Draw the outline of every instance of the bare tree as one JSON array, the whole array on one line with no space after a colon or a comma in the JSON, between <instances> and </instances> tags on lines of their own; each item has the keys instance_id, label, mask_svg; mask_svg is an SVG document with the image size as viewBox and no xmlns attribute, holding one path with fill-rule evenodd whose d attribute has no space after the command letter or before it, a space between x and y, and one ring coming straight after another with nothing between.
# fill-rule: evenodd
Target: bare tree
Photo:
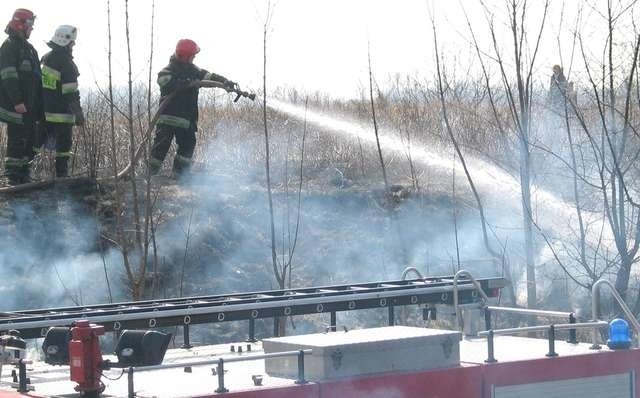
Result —
<instances>
[{"instance_id":1,"label":"bare tree","mask_svg":"<svg viewBox=\"0 0 640 398\"><path fill-rule=\"evenodd\" d=\"M531 195L531 135L533 124L532 116L533 74L536 61L549 6L548 0L544 2L541 20L534 39L530 40L527 27L525 22L528 17L529 6L526 1L508 0L506 4L508 19L508 27L511 32L513 56L512 60L514 76L507 72L507 64L499 45L493 15L485 4L481 1L486 13L494 52L493 56L499 68L503 89L506 95L511 121L519 143L519 168L525 249L525 256L527 287L527 308L533 308L537 307L536 276L536 269L534 257L533 218ZM486 70L482 64L484 76L489 86ZM515 77L515 84L511 83ZM496 117L497 123L501 122Z\"/></svg>"},{"instance_id":2,"label":"bare tree","mask_svg":"<svg viewBox=\"0 0 640 398\"><path fill-rule=\"evenodd\" d=\"M270 218L271 250L273 272L279 287L284 289L285 281L285 276L279 266L277 257L275 227L274 211L271 182L271 167L268 122L267 107L267 36L271 21L272 13L272 8L270 0L267 5L267 13L263 27L263 102L262 106L263 112L263 119L265 146L265 167Z\"/></svg>"},{"instance_id":3,"label":"bare tree","mask_svg":"<svg viewBox=\"0 0 640 398\"><path fill-rule=\"evenodd\" d=\"M612 234L618 257L615 279L615 287L623 298L627 299L632 265L636 262L640 243L640 206L634 195L636 178L634 165L640 154L637 139L638 137L636 115L637 102L633 107L633 95L640 47L640 34L636 31L631 53L629 59L620 54L614 54L617 25L623 16L637 1L619 2L616 9L612 1L607 1L605 18L607 29L606 56L598 68L600 77L596 77L596 70L590 63L583 38L579 39L583 61L590 85L591 97L597 112L600 129L590 127L584 115L574 103L570 103L577 116L581 128L588 138L598 165L599 187L606 219ZM616 78L625 66L629 72L623 74L620 84ZM640 310L640 296L637 297L635 311Z\"/></svg>"},{"instance_id":4,"label":"bare tree","mask_svg":"<svg viewBox=\"0 0 640 398\"><path fill-rule=\"evenodd\" d=\"M441 69L437 35L435 20L432 17L432 27L434 38L434 46L436 61L437 85L437 91L441 106L442 116L447 134L461 163L468 183L472 191L479 212L483 236L483 241L486 249L496 260L501 258L500 253L496 251L490 243L489 236L487 229L488 224L485 213L484 206L479 193L471 176L468 166L457 139L453 132L449 118L448 108L445 98L445 89L443 83L443 74Z\"/></svg>"},{"instance_id":5,"label":"bare tree","mask_svg":"<svg viewBox=\"0 0 640 398\"><path fill-rule=\"evenodd\" d=\"M368 58L369 89L371 110L372 118L376 140L377 149L382 172L385 186L385 190L388 194L389 190L389 185L387 177L386 169L384 161L380 144L377 119L376 117L375 104L373 94L373 76L371 64L371 60L370 47L368 42L367 52Z\"/></svg>"}]
</instances>

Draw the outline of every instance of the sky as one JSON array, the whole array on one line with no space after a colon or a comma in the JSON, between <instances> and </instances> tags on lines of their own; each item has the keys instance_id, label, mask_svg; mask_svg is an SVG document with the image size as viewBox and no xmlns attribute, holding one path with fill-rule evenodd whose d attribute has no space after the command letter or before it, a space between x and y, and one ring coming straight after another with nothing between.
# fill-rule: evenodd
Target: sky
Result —
<instances>
[{"instance_id":1,"label":"sky","mask_svg":"<svg viewBox=\"0 0 640 398\"><path fill-rule=\"evenodd\" d=\"M263 31L268 9L271 15L267 38L267 71L268 87L290 87L307 92L319 91L341 98L358 97L360 88L367 84L367 48L370 47L373 70L376 80L383 83L396 75L416 75L432 80L435 68L431 16L435 17L443 57L458 74L479 73L464 14L468 14L483 49L490 50L486 16L478 1L403 0L257 0L155 0L152 73L154 82L158 71L166 65L178 39L189 38L197 42L202 49L195 61L197 65L236 81L246 90L262 88L263 60ZM85 89L105 84L107 76L107 0L3 0L0 4L0 25L3 17L8 22L14 9L20 7L29 8L37 14L35 29L30 40L42 56L48 49L46 44L59 24L77 25L79 34L74 55L81 73L80 86ZM552 3L538 63L542 82L546 80L552 65L560 62L560 49L566 60L571 44L569 32L575 18L577 2L557 0ZM130 30L134 81L147 81L149 72L152 0L131 0L129 4ZM114 79L117 85L125 85L127 80L127 60L124 15L124 0L111 0ZM498 29L504 28L505 0L486 0L486 4L495 13ZM528 23L537 26L542 9L542 1L532 2ZM507 51L510 38L507 31L500 30L498 40ZM588 27L593 10L587 7L582 25ZM564 35L560 46L557 39L558 31Z\"/></svg>"}]
</instances>

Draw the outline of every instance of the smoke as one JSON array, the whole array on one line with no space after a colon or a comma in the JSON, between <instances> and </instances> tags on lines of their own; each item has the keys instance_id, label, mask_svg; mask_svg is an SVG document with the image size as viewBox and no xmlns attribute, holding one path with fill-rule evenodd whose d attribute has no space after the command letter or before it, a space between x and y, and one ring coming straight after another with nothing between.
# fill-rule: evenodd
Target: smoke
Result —
<instances>
[{"instance_id":1,"label":"smoke","mask_svg":"<svg viewBox=\"0 0 640 398\"><path fill-rule=\"evenodd\" d=\"M0 268L4 281L0 289L2 296L0 303L0 310L9 310L79 304L89 301L104 301L106 297L102 267L102 256L97 253L96 248L98 226L88 207L79 198L53 191L30 196L12 198L2 203L0 222Z\"/></svg>"},{"instance_id":2,"label":"smoke","mask_svg":"<svg viewBox=\"0 0 640 398\"><path fill-rule=\"evenodd\" d=\"M291 262L291 285L295 287L398 279L406 266L416 266L428 275L452 274L460 265L483 277L497 272L486 258L482 245L480 226L473 211L460 211L456 214L458 241L456 246L453 209L459 205L446 197L429 198L409 197L392 204L393 217L389 217L389 203L380 184L344 183L357 178L320 162L305 166L298 224L298 165L293 142L287 155L290 169L287 179L283 174L285 154L275 151L273 162L276 248L279 264ZM264 143L249 124L240 126L221 124L216 127L216 138L204 151L191 179L177 182L163 178L154 181L153 189L159 190L156 212L157 228L155 238L160 285L155 294L161 297L238 292L278 288L272 270L270 224L263 158ZM39 194L35 202L33 195L5 202L0 231L5 238L0 242L0 270L13 282L2 285L2 310L107 302L106 270L116 301L129 299L121 255L115 247L102 252L99 233L103 227L82 194L74 195L52 191ZM301 126L284 122L273 126L274 147L283 148L291 132ZM309 147L309 157L319 148ZM153 271L151 259L147 270Z\"/></svg>"},{"instance_id":3,"label":"smoke","mask_svg":"<svg viewBox=\"0 0 640 398\"><path fill-rule=\"evenodd\" d=\"M565 201L554 192L574 194L568 187L572 187L571 172L558 158L569 156L559 149L566 148L566 138L549 132L549 123L542 123L538 133L557 154L555 158L542 157L538 160L541 166L537 171L551 174L545 181L545 187L533 184L531 188L534 222L545 234L554 251L540 238L538 244L539 251L537 264L554 263L556 254L565 262L574 267L573 259L578 258L571 245L558 243L579 238L574 227L577 223L577 214L573 203ZM474 183L478 186L491 230L491 239L495 238L499 245L507 247L506 255L518 260L523 257L524 247L520 234L513 234L522 229L522 216L521 193L519 182L513 175L493 164L468 154L465 159ZM375 135L372 129L357 122L338 119L272 98L268 105L276 111L320 127L347 140L358 139L369 144L375 144ZM600 212L590 212L583 202L582 218L586 226L586 245L592 248L613 247L613 237ZM464 178L464 171L459 163L453 167L450 157L432 148L421 147L413 142L412 155L414 162L449 176L454 168L456 173ZM484 257L480 233L475 226L480 224L478 218L462 220L461 228L458 232L465 252L465 259L472 252L477 257ZM406 146L394 131L382 129L379 134L382 150L388 154L405 154ZM436 234L435 239L442 238L442 245L437 245L449 255L453 252L450 245L453 235L445 226L444 233ZM429 264L429 257L424 255L428 250L423 242L414 242L413 251L420 253L418 264ZM547 269L546 273L550 276L555 273ZM561 175L561 170L567 170L566 176ZM425 223L431 222L431 218L425 218ZM466 180L459 185L467 186ZM524 275L519 279L524 280Z\"/></svg>"},{"instance_id":4,"label":"smoke","mask_svg":"<svg viewBox=\"0 0 640 398\"><path fill-rule=\"evenodd\" d=\"M501 273L488 258L482 242L481 228L475 209L460 208L460 203L445 195L430 197L408 195L390 203L380 183L357 183L358 177L321 161L305 163L298 221L298 183L300 124L276 119L272 120L272 174L277 257L280 265L291 261L291 286L296 287L398 279L404 267L415 266L428 275L450 275L460 268L467 268L479 277ZM265 180L263 138L254 131L255 123L240 124L223 122L215 126L215 140L208 145L200 144L202 162L195 166L192 179L178 181L154 178L153 189L159 192L155 214L157 225L155 241L160 284L154 295L164 297L241 292L278 288L273 272L268 201ZM0 226L0 231L6 238L0 242L0 270L14 281L3 285L3 310L107 301L105 268L117 299L128 300L121 255L115 248L102 252L99 242L100 222L81 195L63 195L53 192L39 196L37 203L30 196L6 202ZM499 240L509 246L511 255L517 256L522 243L513 231L520 226L517 182L507 173L477 159L470 159L473 175L488 196L488 216ZM356 124L336 120L313 112L307 112L307 120L341 135L356 136L370 143L374 134ZM414 158L430 168L451 171L451 160L418 147ZM546 191L538 190L551 212L544 219L556 219L571 212L568 206ZM385 133L382 142L384 151L401 151L404 146ZM304 110L283 103L273 102L278 110L299 118ZM308 157L322 149L308 143ZM147 270L154 270L152 258Z\"/></svg>"},{"instance_id":5,"label":"smoke","mask_svg":"<svg viewBox=\"0 0 640 398\"><path fill-rule=\"evenodd\" d=\"M389 217L389 203L380 184L362 185L344 183L350 176L329 165L313 166L305 165L300 203L300 221L297 225L297 199L299 158L295 154L297 143L290 143L289 152L272 152L272 169L277 255L280 264L286 263L296 241L292 264L292 286L339 284L398 279L406 266L416 266L429 275L450 275L461 266L483 276L494 275L498 272L493 267L482 245L480 226L473 211L457 211L457 230L459 241L456 247L453 217L453 208L458 205L445 196L431 199L410 196L392 205L393 217ZM204 151L202 169L196 172L184 189L189 195L180 197L182 209L161 225L158 238L162 256L180 260L171 264L174 279L184 274L184 294L199 294L206 291L225 292L277 288L272 270L270 224L263 158L263 141L246 127L222 123L216 127L216 140ZM284 123L272 126L273 147L281 149L278 137L292 137L299 141L300 127L297 123ZM285 161L289 162L290 170L286 182L282 175ZM163 196L179 196L174 190L170 189ZM307 150L310 157L318 149L311 146ZM253 162L247 162L248 154L253 154ZM297 239L294 232L299 224Z\"/></svg>"}]
</instances>

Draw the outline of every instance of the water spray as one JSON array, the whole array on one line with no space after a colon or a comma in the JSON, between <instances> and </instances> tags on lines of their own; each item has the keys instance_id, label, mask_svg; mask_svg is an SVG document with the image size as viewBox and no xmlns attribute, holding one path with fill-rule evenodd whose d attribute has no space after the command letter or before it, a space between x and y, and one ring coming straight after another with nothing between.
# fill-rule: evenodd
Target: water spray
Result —
<instances>
[{"instance_id":1,"label":"water spray","mask_svg":"<svg viewBox=\"0 0 640 398\"><path fill-rule=\"evenodd\" d=\"M483 192L501 196L496 198L503 205L509 203L514 211L521 214L520 204L520 184L518 180L506 171L481 159L470 157L466 157L473 180L483 187ZM302 120L306 118L308 122L327 129L337 134L349 137L356 137L367 143L375 144L375 136L372 131L357 123L341 120L291 104L275 99L270 99L267 105L274 110ZM536 185L531 185L531 192L537 206L545 210L536 216L542 226L558 231L561 227L556 225L559 219L570 225L576 217L576 211L574 207L550 192ZM447 157L421 146L414 146L411 153L415 160L426 166L447 171L451 170L451 160ZM380 142L383 148L390 151L402 153L407 149L404 144L392 131L380 130ZM588 223L603 222L600 214L585 212L583 214ZM604 234L604 241L613 243L613 238L609 229L605 227ZM598 236L588 236L587 240L595 245L599 243ZM456 172L463 172L461 165L454 165Z\"/></svg>"}]
</instances>

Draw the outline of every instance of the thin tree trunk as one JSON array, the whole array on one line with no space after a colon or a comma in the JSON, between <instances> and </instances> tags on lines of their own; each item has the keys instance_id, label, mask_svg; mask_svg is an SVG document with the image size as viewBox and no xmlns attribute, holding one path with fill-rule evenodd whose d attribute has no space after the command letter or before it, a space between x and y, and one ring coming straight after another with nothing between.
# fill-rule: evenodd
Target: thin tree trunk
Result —
<instances>
[{"instance_id":1,"label":"thin tree trunk","mask_svg":"<svg viewBox=\"0 0 640 398\"><path fill-rule=\"evenodd\" d=\"M142 137L147 139L146 168L145 178L146 182L144 204L144 209L143 254L140 266L139 278L146 281L146 269L149 257L150 234L154 231L151 227L153 207L152 203L151 178L151 171L149 167L149 158L151 151L151 141L150 137ZM155 0L152 2L151 17L150 52L149 65L149 69L147 95L147 104L148 126L151 124L151 87L153 64L154 34ZM142 122L140 118L140 131L145 131L142 127ZM151 134L151 130L147 129L147 134ZM154 258L154 263L158 260ZM141 284L144 287L146 283ZM156 275L153 276L155 281Z\"/></svg>"},{"instance_id":2,"label":"thin tree trunk","mask_svg":"<svg viewBox=\"0 0 640 398\"><path fill-rule=\"evenodd\" d=\"M110 126L111 148L111 152L114 182L116 197L116 207L115 211L116 223L115 227L116 239L121 251L124 266L129 283L132 284L134 280L133 273L129 261L128 242L124 233L122 223L122 219L123 193L117 177L118 171L117 158L117 143L115 127L115 116L112 74L112 47L110 1L107 1L108 27L108 65L109 97Z\"/></svg>"},{"instance_id":3,"label":"thin tree trunk","mask_svg":"<svg viewBox=\"0 0 640 398\"><path fill-rule=\"evenodd\" d=\"M482 201L471 176L464 157L461 151L457 140L453 133L451 125L449 121L448 113L444 93L444 88L442 82L442 73L440 63L438 44L435 23L432 19L432 24L434 36L434 44L436 60L437 84L439 97L441 105L442 113L447 133L454 147L456 153L462 165L466 177L477 205L480 216L483 235L483 239L485 247L490 254L496 258L500 258L500 254L493 249L489 241L487 229L487 222Z\"/></svg>"},{"instance_id":4,"label":"thin tree trunk","mask_svg":"<svg viewBox=\"0 0 640 398\"><path fill-rule=\"evenodd\" d=\"M135 140L133 118L133 92L132 69L132 64L130 40L128 3L128 0L125 0L125 33L127 48L128 72L128 108L127 117L129 137L129 150L130 160L133 162L135 155ZM142 248L142 238L140 216L139 201L135 177L131 178L131 182L133 205L133 220L135 232L135 240L138 248ZM134 299L140 298L137 287L133 293L138 297L134 297ZM139 286L139 280L134 284Z\"/></svg>"},{"instance_id":5,"label":"thin tree trunk","mask_svg":"<svg viewBox=\"0 0 640 398\"><path fill-rule=\"evenodd\" d=\"M461 268L460 253L459 243L458 226L457 198L456 195L456 170L455 166L456 158L455 152L453 157L452 174L452 205L454 228L455 243L456 251L457 268L458 272Z\"/></svg>"},{"instance_id":6,"label":"thin tree trunk","mask_svg":"<svg viewBox=\"0 0 640 398\"><path fill-rule=\"evenodd\" d=\"M285 280L279 269L276 248L275 226L273 201L271 187L270 164L270 152L267 109L267 86L266 82L267 70L267 36L271 14L271 5L269 1L268 6L267 15L264 26L263 35L263 118L265 145L266 156L265 157L265 165L270 221L271 247L272 264L275 278L280 289L283 289Z\"/></svg>"},{"instance_id":7,"label":"thin tree trunk","mask_svg":"<svg viewBox=\"0 0 640 398\"><path fill-rule=\"evenodd\" d=\"M386 171L386 169L383 157L379 139L379 135L373 93L373 77L372 72L370 50L368 45L368 62L369 84L370 103L371 105L372 117L379 159L383 176L385 187L385 191L389 194L389 186Z\"/></svg>"}]
</instances>

